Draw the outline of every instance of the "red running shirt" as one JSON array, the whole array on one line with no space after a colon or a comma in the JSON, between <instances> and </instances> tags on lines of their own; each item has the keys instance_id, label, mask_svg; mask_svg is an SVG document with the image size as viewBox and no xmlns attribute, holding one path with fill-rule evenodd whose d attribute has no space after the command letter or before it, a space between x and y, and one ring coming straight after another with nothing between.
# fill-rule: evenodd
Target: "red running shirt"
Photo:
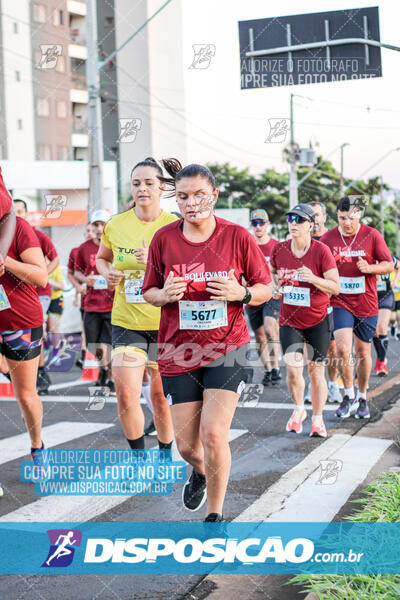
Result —
<instances>
[{"instance_id":1,"label":"red running shirt","mask_svg":"<svg viewBox=\"0 0 400 600\"><path fill-rule=\"evenodd\" d=\"M143 292L153 287L162 288L171 270L175 276L184 277L187 282L187 289L181 301L197 301L207 314L207 302L211 294L206 291L207 282L217 277L228 278L229 270L234 269L234 275L240 284L242 275L250 286L258 283L269 284L271 280L269 267L256 242L249 232L242 227L215 216L216 227L209 239L200 243L191 242L183 234L181 227L184 220L177 221L159 229L150 244L148 261L144 281L142 288ZM173 302L162 307L158 339L159 345L159 368L162 375L172 376L192 371L206 365L232 350L248 343L249 335L243 312L243 305L239 302L227 302L227 325L203 330L180 328L179 303Z\"/></svg>"},{"instance_id":2,"label":"red running shirt","mask_svg":"<svg viewBox=\"0 0 400 600\"><path fill-rule=\"evenodd\" d=\"M374 228L361 224L358 233L354 236L341 236L338 227L330 230L321 237L321 241L329 247L336 261L341 281L341 291L344 284L348 287L352 284L350 280L364 278L365 286L365 292L357 291L357 293L341 293L331 298L331 306L345 308L358 317L366 317L376 315L378 311L378 300L375 274L363 274L356 265L361 256L370 264L383 261L392 261L391 255L381 234Z\"/></svg>"},{"instance_id":3,"label":"red running shirt","mask_svg":"<svg viewBox=\"0 0 400 600\"><path fill-rule=\"evenodd\" d=\"M0 279L0 283L3 287L11 307L0 312L0 332L11 331L15 331L21 329L29 329L39 327L43 324L43 313L36 286L22 281L13 274L6 270L5 274ZM20 255L27 249L40 246L36 233L29 223L22 218L16 216L16 231L8 253L9 258L22 262Z\"/></svg>"},{"instance_id":4,"label":"red running shirt","mask_svg":"<svg viewBox=\"0 0 400 600\"><path fill-rule=\"evenodd\" d=\"M5 186L2 175L1 168L0 166L0 219L8 212L10 211L12 204L12 200Z\"/></svg>"},{"instance_id":5,"label":"red running shirt","mask_svg":"<svg viewBox=\"0 0 400 600\"><path fill-rule=\"evenodd\" d=\"M94 312L99 313L110 312L112 309L114 296L114 292L107 289L95 289L89 286L88 285L83 307L85 312ZM96 258L99 248L94 241L90 239L82 243L78 248L75 260L75 269L87 276L91 274L98 275L98 271L96 267Z\"/></svg>"},{"instance_id":6,"label":"red running shirt","mask_svg":"<svg viewBox=\"0 0 400 600\"><path fill-rule=\"evenodd\" d=\"M79 247L77 247L72 249L69 255L67 269L71 271L73 276L76 269L77 271L76 260L78 252ZM84 307L84 295L81 295L80 302L80 307L83 311Z\"/></svg>"},{"instance_id":7,"label":"red running shirt","mask_svg":"<svg viewBox=\"0 0 400 600\"><path fill-rule=\"evenodd\" d=\"M301 266L306 266L317 276L322 278L325 271L336 268L335 261L329 249L323 244L313 239L308 252L301 258L295 257L291 250L291 239L278 244L273 250L270 263L277 273L280 286L287 290L287 295L283 294L279 319L279 324L301 329L305 329L315 326L325 318L330 301L330 295L318 289L312 284L299 279L298 270Z\"/></svg>"},{"instance_id":8,"label":"red running shirt","mask_svg":"<svg viewBox=\"0 0 400 600\"><path fill-rule=\"evenodd\" d=\"M57 257L57 253L54 245L48 235L38 229L33 229L38 239L43 253L46 258L50 261ZM37 287L37 289L39 296L47 296L51 297L51 288L49 283L44 287Z\"/></svg>"},{"instance_id":9,"label":"red running shirt","mask_svg":"<svg viewBox=\"0 0 400 600\"><path fill-rule=\"evenodd\" d=\"M258 246L262 252L266 259L269 264L271 256L274 248L278 243L279 245L279 241L273 238L270 238L269 242L265 244L262 244L258 245Z\"/></svg>"}]
</instances>

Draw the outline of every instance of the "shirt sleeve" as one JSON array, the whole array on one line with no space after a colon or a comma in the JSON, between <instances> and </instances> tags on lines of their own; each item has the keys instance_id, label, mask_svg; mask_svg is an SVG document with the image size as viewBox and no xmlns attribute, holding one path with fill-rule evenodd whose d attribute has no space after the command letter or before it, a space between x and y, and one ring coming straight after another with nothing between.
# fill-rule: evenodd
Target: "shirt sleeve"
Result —
<instances>
[{"instance_id":1,"label":"shirt sleeve","mask_svg":"<svg viewBox=\"0 0 400 600\"><path fill-rule=\"evenodd\" d=\"M10 211L12 204L12 199L5 186L0 167L0 219L8 212Z\"/></svg>"},{"instance_id":2,"label":"shirt sleeve","mask_svg":"<svg viewBox=\"0 0 400 600\"><path fill-rule=\"evenodd\" d=\"M79 246L76 253L75 260L74 270L80 271L80 272L84 274L85 272L85 265L82 246Z\"/></svg>"},{"instance_id":3,"label":"shirt sleeve","mask_svg":"<svg viewBox=\"0 0 400 600\"><path fill-rule=\"evenodd\" d=\"M153 238L150 244L148 258L142 290L144 292L153 287L162 288L164 284L164 276L163 278L164 268L161 260L160 241L160 237L156 234Z\"/></svg>"},{"instance_id":4,"label":"shirt sleeve","mask_svg":"<svg viewBox=\"0 0 400 600\"><path fill-rule=\"evenodd\" d=\"M276 262L276 258L277 250L279 246L279 243L275 245L272 251L270 259L270 264L276 271L277 269Z\"/></svg>"},{"instance_id":5,"label":"shirt sleeve","mask_svg":"<svg viewBox=\"0 0 400 600\"><path fill-rule=\"evenodd\" d=\"M251 286L257 283L268 284L271 282L271 273L265 258L253 237L246 231L243 237L244 255L244 276L249 285Z\"/></svg>"},{"instance_id":6,"label":"shirt sleeve","mask_svg":"<svg viewBox=\"0 0 400 600\"><path fill-rule=\"evenodd\" d=\"M77 249L75 248L73 249L72 249L69 255L68 262L68 269L73 272L75 269L76 257Z\"/></svg>"},{"instance_id":7,"label":"shirt sleeve","mask_svg":"<svg viewBox=\"0 0 400 600\"><path fill-rule=\"evenodd\" d=\"M392 257L388 248L381 234L376 230L375 231L374 257L378 262L387 261L392 262Z\"/></svg>"},{"instance_id":8,"label":"shirt sleeve","mask_svg":"<svg viewBox=\"0 0 400 600\"><path fill-rule=\"evenodd\" d=\"M107 248L112 249L112 245L109 238L110 230L110 225L111 224L107 223L104 229L101 239L101 241Z\"/></svg>"},{"instance_id":9,"label":"shirt sleeve","mask_svg":"<svg viewBox=\"0 0 400 600\"><path fill-rule=\"evenodd\" d=\"M22 219L17 219L16 236L16 248L19 255L27 249L36 247L41 248L41 245L35 232L32 226L26 221Z\"/></svg>"},{"instance_id":10,"label":"shirt sleeve","mask_svg":"<svg viewBox=\"0 0 400 600\"><path fill-rule=\"evenodd\" d=\"M320 263L321 267L321 272L324 273L329 270L337 268L337 264L330 249L326 244L322 243L321 246L321 259Z\"/></svg>"}]
</instances>

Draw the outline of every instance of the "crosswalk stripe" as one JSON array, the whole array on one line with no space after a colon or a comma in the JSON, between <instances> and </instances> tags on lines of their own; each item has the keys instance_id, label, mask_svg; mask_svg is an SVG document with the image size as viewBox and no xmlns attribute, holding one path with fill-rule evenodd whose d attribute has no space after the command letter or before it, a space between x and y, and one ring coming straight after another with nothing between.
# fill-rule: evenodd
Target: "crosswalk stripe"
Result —
<instances>
[{"instance_id":1,"label":"crosswalk stripe","mask_svg":"<svg viewBox=\"0 0 400 600\"><path fill-rule=\"evenodd\" d=\"M88 435L113 427L114 425L110 423L78 422L63 421L42 428L42 436L46 446L48 448ZM23 433L0 440L0 465L25 456L30 453L30 441L28 433Z\"/></svg>"},{"instance_id":2,"label":"crosswalk stripe","mask_svg":"<svg viewBox=\"0 0 400 600\"><path fill-rule=\"evenodd\" d=\"M21 507L0 517L0 522L63 522L82 522L90 520L109 510L113 509L133 496L46 496L34 502ZM231 429L229 435L229 441L232 441L245 434L248 430L240 429ZM172 457L174 461L182 460L174 440L172 450ZM25 444L23 454L26 454L26 446Z\"/></svg>"},{"instance_id":3,"label":"crosswalk stripe","mask_svg":"<svg viewBox=\"0 0 400 600\"><path fill-rule=\"evenodd\" d=\"M370 470L393 441L345 434L334 434L311 452L298 464L288 471L234 520L241 522L260 522L267 521L287 522L292 521L329 522L345 503L349 496L364 479ZM343 469L338 475L336 483L329 485L316 485L320 472L320 460L335 460L343 461Z\"/></svg>"},{"instance_id":4,"label":"crosswalk stripe","mask_svg":"<svg viewBox=\"0 0 400 600\"><path fill-rule=\"evenodd\" d=\"M342 470L338 473L336 482L332 484L317 484L321 473L320 465L297 489L286 502L283 509L272 514L268 517L267 521L291 522L289 521L306 522L310 521L319 522L331 522L354 490L363 482L371 468L380 458L385 451L394 441L365 437L357 435L346 442L343 447L329 457L329 460L342 460Z\"/></svg>"}]
</instances>

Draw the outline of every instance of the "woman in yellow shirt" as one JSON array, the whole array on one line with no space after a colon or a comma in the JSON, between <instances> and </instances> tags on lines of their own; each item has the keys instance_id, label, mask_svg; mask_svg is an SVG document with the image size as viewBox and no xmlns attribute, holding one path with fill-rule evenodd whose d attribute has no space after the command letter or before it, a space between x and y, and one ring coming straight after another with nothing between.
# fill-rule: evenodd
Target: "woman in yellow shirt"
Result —
<instances>
[{"instance_id":1,"label":"woman in yellow shirt","mask_svg":"<svg viewBox=\"0 0 400 600\"><path fill-rule=\"evenodd\" d=\"M134 167L131 174L131 187L133 202L128 210L113 217L106 225L97 257L96 265L99 272L107 281L110 289L115 289L114 302L112 312L112 367L117 394L119 415L124 433L131 448L136 449L144 449L144 416L140 403L140 398L144 371L147 365L151 373L150 397L154 412L154 419L160 448L171 448L173 436L172 421L168 402L164 395L161 378L157 366L157 339L161 310L144 301L141 290L146 267L149 245L155 233L164 226L176 220L176 216L164 211L160 207L160 198L165 188L158 178L164 173L154 158L146 158Z\"/></svg>"},{"instance_id":2,"label":"woman in yellow shirt","mask_svg":"<svg viewBox=\"0 0 400 600\"><path fill-rule=\"evenodd\" d=\"M51 300L48 311L48 329L49 333L58 333L61 316L63 312L64 306L63 294L64 286L64 279L62 270L60 266L58 266L48 276L49 283L52 291Z\"/></svg>"}]
</instances>

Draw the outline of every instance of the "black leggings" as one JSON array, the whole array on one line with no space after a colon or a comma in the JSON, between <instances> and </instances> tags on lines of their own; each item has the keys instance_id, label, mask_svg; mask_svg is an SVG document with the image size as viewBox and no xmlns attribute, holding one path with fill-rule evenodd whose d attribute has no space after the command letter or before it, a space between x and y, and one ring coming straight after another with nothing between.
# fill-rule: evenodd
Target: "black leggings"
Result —
<instances>
[{"instance_id":1,"label":"black leggings","mask_svg":"<svg viewBox=\"0 0 400 600\"><path fill-rule=\"evenodd\" d=\"M314 326L306 329L299 329L288 326L280 326L280 338L282 349L284 355L289 352L303 352L305 342L307 346L308 359L317 362L324 361L327 355L330 341L330 320L328 314L321 322Z\"/></svg>"}]
</instances>

